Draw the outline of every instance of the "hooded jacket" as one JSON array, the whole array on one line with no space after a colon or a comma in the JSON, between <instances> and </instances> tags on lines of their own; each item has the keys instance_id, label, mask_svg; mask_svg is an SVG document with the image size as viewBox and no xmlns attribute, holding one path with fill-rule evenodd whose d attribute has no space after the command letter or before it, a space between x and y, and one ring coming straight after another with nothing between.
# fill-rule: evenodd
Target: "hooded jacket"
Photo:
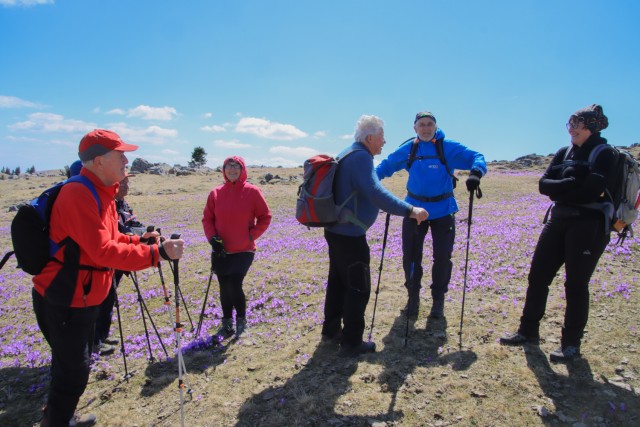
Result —
<instances>
[{"instance_id":1,"label":"hooded jacket","mask_svg":"<svg viewBox=\"0 0 640 427\"><path fill-rule=\"evenodd\" d=\"M247 182L247 173L245 163L242 157L234 156L225 159L222 170L225 183L210 191L204 210L202 221L204 232L208 242L214 236L221 237L226 253L248 252L256 250L255 240L259 238L267 229L271 221L271 212L263 195L259 188ZM234 183L227 178L225 167L230 160L242 165L240 176Z\"/></svg>"},{"instance_id":2,"label":"hooded jacket","mask_svg":"<svg viewBox=\"0 0 640 427\"><path fill-rule=\"evenodd\" d=\"M408 170L408 161L411 149L412 143L408 141L400 146L376 167L376 174L380 180L391 176L396 172L402 169L409 171L407 186L408 192L421 197L433 197L453 192L453 180L438 157L435 144L431 141L425 141L419 140L416 157L428 157L414 162ZM483 155L466 147L458 142L446 139L443 131L438 127L433 139L443 139L443 148L448 167L452 174L455 169L462 170L477 170L483 177L487 171L485 160ZM437 219L457 212L459 208L454 197L449 197L436 202L425 202L407 195L405 200L412 205L424 208L429 212L429 220Z\"/></svg>"},{"instance_id":3,"label":"hooded jacket","mask_svg":"<svg viewBox=\"0 0 640 427\"><path fill-rule=\"evenodd\" d=\"M77 270L77 280L74 272L68 276L62 266L66 256L77 256L78 252L71 250L72 245L66 245L55 254L56 261L50 261L40 273L33 277L34 289L52 303L78 308L100 305L110 290L114 269L129 271L141 270L158 264L159 254L157 245L140 245L140 237L125 235L118 231L118 219L114 199L119 184L105 186L99 178L86 168L82 168L80 174L87 177L93 184L100 200L101 208L99 213L94 197L89 189L80 183L67 183L61 190L53 206L50 221L50 238L57 243L69 236L79 247L79 264L93 269ZM76 268L77 264L73 264L72 271ZM76 283L69 283L72 279Z\"/></svg>"}]
</instances>

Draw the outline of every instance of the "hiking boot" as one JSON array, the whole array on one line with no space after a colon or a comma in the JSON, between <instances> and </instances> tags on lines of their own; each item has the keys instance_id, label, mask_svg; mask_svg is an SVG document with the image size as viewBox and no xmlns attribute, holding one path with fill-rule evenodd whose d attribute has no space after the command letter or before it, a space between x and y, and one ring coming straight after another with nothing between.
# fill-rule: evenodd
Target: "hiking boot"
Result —
<instances>
[{"instance_id":1,"label":"hiking boot","mask_svg":"<svg viewBox=\"0 0 640 427\"><path fill-rule=\"evenodd\" d=\"M118 339L112 338L107 338L102 341L105 343L111 345L116 345L120 344L120 341Z\"/></svg>"},{"instance_id":2,"label":"hiking boot","mask_svg":"<svg viewBox=\"0 0 640 427\"><path fill-rule=\"evenodd\" d=\"M518 332L513 333L500 338L499 340L500 344L512 346L522 345L527 343L538 344L539 342L539 337L532 337L524 335Z\"/></svg>"},{"instance_id":3,"label":"hiking boot","mask_svg":"<svg viewBox=\"0 0 640 427\"><path fill-rule=\"evenodd\" d=\"M236 319L236 332L235 332L237 337L241 336L246 330L247 329L247 325L246 318L244 317L239 317L237 318Z\"/></svg>"},{"instance_id":4,"label":"hiking boot","mask_svg":"<svg viewBox=\"0 0 640 427\"><path fill-rule=\"evenodd\" d=\"M444 298L440 298L438 299L434 299L433 302L429 316L430 318L435 319L439 319L444 317Z\"/></svg>"},{"instance_id":5,"label":"hiking boot","mask_svg":"<svg viewBox=\"0 0 640 427\"><path fill-rule=\"evenodd\" d=\"M328 335L323 333L321 337L321 343L325 344L338 345L340 344L342 337L342 332L340 329L338 332L332 335Z\"/></svg>"},{"instance_id":6,"label":"hiking boot","mask_svg":"<svg viewBox=\"0 0 640 427\"><path fill-rule=\"evenodd\" d=\"M222 341L230 337L234 334L233 324L233 320L230 318L222 318L221 325L217 332L213 336L214 340L218 342Z\"/></svg>"},{"instance_id":7,"label":"hiking boot","mask_svg":"<svg viewBox=\"0 0 640 427\"><path fill-rule=\"evenodd\" d=\"M580 351L579 347L575 346L567 345L569 346L562 346L556 350L550 353L550 361L555 362L565 362L573 360L580 357Z\"/></svg>"},{"instance_id":8,"label":"hiking boot","mask_svg":"<svg viewBox=\"0 0 640 427\"><path fill-rule=\"evenodd\" d=\"M376 346L374 342L362 342L356 346L343 344L340 347L339 355L345 357L355 357L361 354L370 353L374 353L376 349Z\"/></svg>"},{"instance_id":9,"label":"hiking boot","mask_svg":"<svg viewBox=\"0 0 640 427\"><path fill-rule=\"evenodd\" d=\"M104 342L98 342L100 343L94 345L92 352L97 353L101 356L105 356L113 354L117 348L113 345L111 345Z\"/></svg>"},{"instance_id":10,"label":"hiking boot","mask_svg":"<svg viewBox=\"0 0 640 427\"><path fill-rule=\"evenodd\" d=\"M420 298L419 293L419 289L415 291L409 291L409 296L406 308L405 309L405 313L408 318L414 319L418 317L419 312Z\"/></svg>"},{"instance_id":11,"label":"hiking boot","mask_svg":"<svg viewBox=\"0 0 640 427\"><path fill-rule=\"evenodd\" d=\"M69 427L87 427L94 426L97 422L97 417L93 414L86 414L82 415L75 413L73 417L69 421ZM44 417L40 423L40 427L49 427L50 423L47 417L47 412L46 407L43 410Z\"/></svg>"},{"instance_id":12,"label":"hiking boot","mask_svg":"<svg viewBox=\"0 0 640 427\"><path fill-rule=\"evenodd\" d=\"M69 427L87 427L94 426L97 422L97 417L93 414L87 414L81 415L76 413L69 422Z\"/></svg>"}]
</instances>

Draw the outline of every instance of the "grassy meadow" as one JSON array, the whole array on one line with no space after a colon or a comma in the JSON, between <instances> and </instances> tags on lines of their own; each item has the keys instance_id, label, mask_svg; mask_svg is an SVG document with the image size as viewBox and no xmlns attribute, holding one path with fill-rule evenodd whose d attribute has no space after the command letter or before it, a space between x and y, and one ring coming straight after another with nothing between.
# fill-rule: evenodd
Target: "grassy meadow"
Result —
<instances>
[{"instance_id":1,"label":"grassy meadow","mask_svg":"<svg viewBox=\"0 0 640 427\"><path fill-rule=\"evenodd\" d=\"M401 219L392 216L383 267L380 273L385 213L367 233L372 255L372 295L367 311L365 337L377 342L378 352L353 359L339 358L336 347L319 343L328 260L322 229L308 229L298 224L293 216L298 181L288 179L301 174L301 169L255 168L249 171L250 180L260 186L274 214L271 226L258 242L258 252L243 286L248 299L248 335L215 346L210 337L220 323L219 291L213 276L200 337L195 337L188 316L196 326L210 277L209 247L202 233L201 217L208 190L221 182L221 174L182 176L139 175L131 179L128 200L141 222L161 227L163 234L181 233L188 248L179 264L180 286L187 307L180 303L184 329L181 338L190 394L184 393L185 426L635 426L640 425L640 282L640 238L628 239L623 246L609 245L591 281L591 313L582 347L583 358L571 364L549 364L548 353L558 347L564 310L563 269L552 285L540 345L515 348L499 346L497 338L516 329L524 301L529 265L549 202L536 191L541 170L514 170L493 165L481 185L485 197L474 200L463 324L461 320L469 196L464 187L464 173L455 194L459 204L453 273L445 308L446 319L429 321L431 245L428 237L420 316L408 324L401 312L407 301L401 264ZM123 278L118 291L129 379L125 380L122 353L95 359L89 383L77 410L97 414L100 426L180 426L180 396L172 314L175 308L173 278L167 262L161 266L172 305L166 306L158 269L137 272L141 295L157 328L157 335L146 316L150 346L146 337L137 294L130 278ZM10 261L0 272L0 426L37 426L46 397L50 352L35 322L30 297L31 280ZM17 180L0 179L0 255L11 249L9 207L39 194L62 177L23 177ZM382 183L402 197L407 174L401 173ZM277 184L258 184L266 172L285 178ZM119 337L115 315L111 337Z\"/></svg>"}]
</instances>

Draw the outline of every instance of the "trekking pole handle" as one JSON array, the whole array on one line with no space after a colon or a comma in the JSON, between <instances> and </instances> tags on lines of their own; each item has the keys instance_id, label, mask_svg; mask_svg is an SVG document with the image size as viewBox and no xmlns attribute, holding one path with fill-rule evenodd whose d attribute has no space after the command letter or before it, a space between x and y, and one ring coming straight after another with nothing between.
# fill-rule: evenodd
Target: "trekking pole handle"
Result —
<instances>
[{"instance_id":1,"label":"trekking pole handle","mask_svg":"<svg viewBox=\"0 0 640 427\"><path fill-rule=\"evenodd\" d=\"M175 259L177 260L173 260L174 268L174 272L173 270L174 276L174 284L178 285L179 283L179 277L178 264L179 260ZM180 239L181 235L182 234L177 233L173 233L170 237L170 239Z\"/></svg>"}]
</instances>

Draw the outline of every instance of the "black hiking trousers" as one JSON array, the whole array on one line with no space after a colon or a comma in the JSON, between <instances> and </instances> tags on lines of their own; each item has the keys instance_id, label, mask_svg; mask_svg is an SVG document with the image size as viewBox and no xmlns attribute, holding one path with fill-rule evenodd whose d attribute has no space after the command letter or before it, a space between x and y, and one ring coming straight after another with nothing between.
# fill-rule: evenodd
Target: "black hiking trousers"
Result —
<instances>
[{"instance_id":1,"label":"black hiking trousers","mask_svg":"<svg viewBox=\"0 0 640 427\"><path fill-rule=\"evenodd\" d=\"M565 265L566 279L564 284L566 301L566 306L562 331L562 346L579 346L587 323L589 310L589 282L599 260L610 239L610 235L604 233L604 222L601 216L582 216L565 218L560 215L554 216L552 210L552 216L543 228L534 253L528 278L529 283L519 329L519 333L529 337L539 337L539 324L545 313L549 287L561 267Z\"/></svg>"},{"instance_id":2,"label":"black hiking trousers","mask_svg":"<svg viewBox=\"0 0 640 427\"><path fill-rule=\"evenodd\" d=\"M113 312L117 296L116 290L125 272L117 270L114 274L114 276L110 290L106 298L99 307L99 312L97 317L95 326L94 345L96 346L105 341L109 336L112 322Z\"/></svg>"},{"instance_id":3,"label":"black hiking trousers","mask_svg":"<svg viewBox=\"0 0 640 427\"><path fill-rule=\"evenodd\" d=\"M419 226L416 220L411 218L404 218L402 228L403 267L405 275L405 285L409 291L421 289L421 282L423 275L423 269L422 265L424 242L430 228L433 245L433 262L431 274L431 294L434 299L443 299L447 291L451 276L453 264L451 260L455 238L455 216L452 214L436 219L423 221Z\"/></svg>"},{"instance_id":4,"label":"black hiking trousers","mask_svg":"<svg viewBox=\"0 0 640 427\"><path fill-rule=\"evenodd\" d=\"M236 312L236 318L246 318L246 297L243 288L243 281L249 269L253 262L255 254L254 252L240 252L238 253L228 254L223 258L213 258L212 265L218 279L220 291L220 301L224 319L232 319L233 310L235 308Z\"/></svg>"},{"instance_id":5,"label":"black hiking trousers","mask_svg":"<svg viewBox=\"0 0 640 427\"><path fill-rule=\"evenodd\" d=\"M87 385L90 371L91 351L96 318L98 313L98 306L82 308L72 308L51 304L35 290L32 290L33 306L38 325L50 347L52 356L51 365L51 378L45 416L50 427L68 426L70 421L74 414L77 404Z\"/></svg>"},{"instance_id":6,"label":"black hiking trousers","mask_svg":"<svg viewBox=\"0 0 640 427\"><path fill-rule=\"evenodd\" d=\"M329 255L329 270L324 309L324 320L321 334L331 339L337 337L342 329L341 345L353 347L362 344L365 326L365 311L371 294L370 249L365 236L347 236L325 231L324 235L328 245Z\"/></svg>"}]
</instances>

